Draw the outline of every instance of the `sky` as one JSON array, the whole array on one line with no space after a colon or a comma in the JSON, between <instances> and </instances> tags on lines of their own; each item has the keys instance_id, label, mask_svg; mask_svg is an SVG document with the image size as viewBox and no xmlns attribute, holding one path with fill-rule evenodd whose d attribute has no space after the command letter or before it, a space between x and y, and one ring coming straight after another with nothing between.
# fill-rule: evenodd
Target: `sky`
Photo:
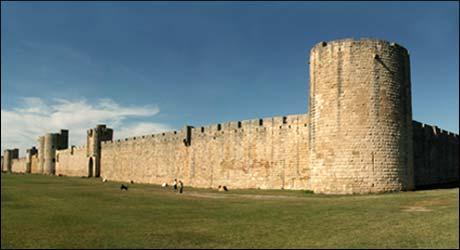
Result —
<instances>
[{"instance_id":1,"label":"sky","mask_svg":"<svg viewBox=\"0 0 460 250\"><path fill-rule=\"evenodd\" d=\"M411 65L413 119L459 133L459 4L455 2L167 2L7 2L1 1L1 148L20 148L20 155L24 155L25 149L35 145L39 135L69 128L70 145L84 145L86 130L102 123L114 129L115 139L181 129L185 125L200 126L224 122L303 113L308 113L309 51L317 42L348 38L376 38L398 43L409 50Z\"/></svg>"}]
</instances>

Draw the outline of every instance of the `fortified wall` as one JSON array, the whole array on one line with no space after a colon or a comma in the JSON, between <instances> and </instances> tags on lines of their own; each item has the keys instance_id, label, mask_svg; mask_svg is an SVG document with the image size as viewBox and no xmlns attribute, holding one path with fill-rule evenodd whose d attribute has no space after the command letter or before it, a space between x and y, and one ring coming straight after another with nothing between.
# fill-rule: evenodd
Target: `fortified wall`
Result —
<instances>
[{"instance_id":1,"label":"fortified wall","mask_svg":"<svg viewBox=\"0 0 460 250\"><path fill-rule=\"evenodd\" d=\"M414 153L415 181L416 187L422 188L444 183L453 183L459 181L459 139L458 134L451 133L434 126L429 125L414 121L413 123Z\"/></svg>"},{"instance_id":2,"label":"fortified wall","mask_svg":"<svg viewBox=\"0 0 460 250\"><path fill-rule=\"evenodd\" d=\"M242 188L287 189L309 189L308 146L308 115L292 115L290 116L232 122L197 128L186 127L180 131L104 143L102 145L102 161L104 165L102 169L102 176L113 180L126 181L130 179L137 182L154 183L170 182L176 178L183 180L188 185L199 187L216 187L220 185Z\"/></svg>"},{"instance_id":3,"label":"fortified wall","mask_svg":"<svg viewBox=\"0 0 460 250\"><path fill-rule=\"evenodd\" d=\"M38 154L32 150L25 159L14 159L14 153L5 151L3 165L14 172L22 170L49 174L94 177L102 177L115 181L159 184L180 178L188 186L210 188L224 185L230 188L295 189L312 190L316 193L339 194L368 193L409 190L434 185L459 182L458 135L412 120L410 66L408 50L397 44L373 39L346 39L319 43L312 48L309 61L310 69L309 113L251 120L231 122L200 127L186 126L178 131L113 140L113 130L101 125L87 131L87 146L67 148L68 131L60 134L40 137Z\"/></svg>"}]
</instances>

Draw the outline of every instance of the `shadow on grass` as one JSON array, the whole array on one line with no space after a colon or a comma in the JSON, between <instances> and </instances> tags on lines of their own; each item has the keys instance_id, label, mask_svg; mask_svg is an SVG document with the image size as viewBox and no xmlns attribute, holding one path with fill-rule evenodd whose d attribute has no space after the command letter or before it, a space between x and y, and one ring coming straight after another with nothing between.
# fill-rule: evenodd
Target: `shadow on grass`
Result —
<instances>
[{"instance_id":1,"label":"shadow on grass","mask_svg":"<svg viewBox=\"0 0 460 250\"><path fill-rule=\"evenodd\" d=\"M460 187L460 182L456 181L458 182L453 182L437 184L425 185L416 186L415 191L427 190L442 189L447 189L456 188Z\"/></svg>"}]
</instances>

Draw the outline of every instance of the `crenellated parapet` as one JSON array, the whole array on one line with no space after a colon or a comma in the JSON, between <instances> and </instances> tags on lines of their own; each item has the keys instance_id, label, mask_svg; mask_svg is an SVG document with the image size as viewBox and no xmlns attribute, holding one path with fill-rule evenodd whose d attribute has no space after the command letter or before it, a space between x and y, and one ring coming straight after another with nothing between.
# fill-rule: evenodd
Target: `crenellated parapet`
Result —
<instances>
[{"instance_id":1,"label":"crenellated parapet","mask_svg":"<svg viewBox=\"0 0 460 250\"><path fill-rule=\"evenodd\" d=\"M421 123L417 121L413 121L413 143L414 153L415 179L415 185L419 188L438 184L459 183L459 135L439 128L439 127Z\"/></svg>"}]
</instances>

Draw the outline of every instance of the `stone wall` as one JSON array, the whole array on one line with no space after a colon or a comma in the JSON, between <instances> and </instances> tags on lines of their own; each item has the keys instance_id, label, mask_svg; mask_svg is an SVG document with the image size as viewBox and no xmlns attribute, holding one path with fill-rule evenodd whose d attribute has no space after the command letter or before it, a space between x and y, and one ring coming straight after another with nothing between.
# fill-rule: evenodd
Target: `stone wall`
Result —
<instances>
[{"instance_id":1,"label":"stone wall","mask_svg":"<svg viewBox=\"0 0 460 250\"><path fill-rule=\"evenodd\" d=\"M73 146L69 149L57 150L56 157L56 175L73 176L88 176L88 157L85 155L87 154L85 146L77 147Z\"/></svg>"},{"instance_id":2,"label":"stone wall","mask_svg":"<svg viewBox=\"0 0 460 250\"><path fill-rule=\"evenodd\" d=\"M413 124L414 134L413 132L414 154L415 178L415 183L416 187L430 186L455 182L459 183L459 138L458 134L454 134L438 128L438 127L420 123L414 120Z\"/></svg>"},{"instance_id":3,"label":"stone wall","mask_svg":"<svg viewBox=\"0 0 460 250\"><path fill-rule=\"evenodd\" d=\"M38 161L39 161L38 158L38 154L36 154L31 156L31 173L35 174L40 173L41 173L41 171Z\"/></svg>"},{"instance_id":4,"label":"stone wall","mask_svg":"<svg viewBox=\"0 0 460 250\"><path fill-rule=\"evenodd\" d=\"M308 144L308 115L303 114L226 123L192 128L189 142L183 140L187 138L187 128L174 132L130 138L109 142L102 142L101 176L110 180L160 184L164 182L171 183L174 178L183 180L186 185L197 187L216 187L223 184L230 188L295 189L309 189Z\"/></svg>"},{"instance_id":5,"label":"stone wall","mask_svg":"<svg viewBox=\"0 0 460 250\"><path fill-rule=\"evenodd\" d=\"M26 169L27 167L26 162L27 164L27 158L25 157L20 157L22 158L14 159L12 161L12 172L15 173L26 173Z\"/></svg>"}]
</instances>

